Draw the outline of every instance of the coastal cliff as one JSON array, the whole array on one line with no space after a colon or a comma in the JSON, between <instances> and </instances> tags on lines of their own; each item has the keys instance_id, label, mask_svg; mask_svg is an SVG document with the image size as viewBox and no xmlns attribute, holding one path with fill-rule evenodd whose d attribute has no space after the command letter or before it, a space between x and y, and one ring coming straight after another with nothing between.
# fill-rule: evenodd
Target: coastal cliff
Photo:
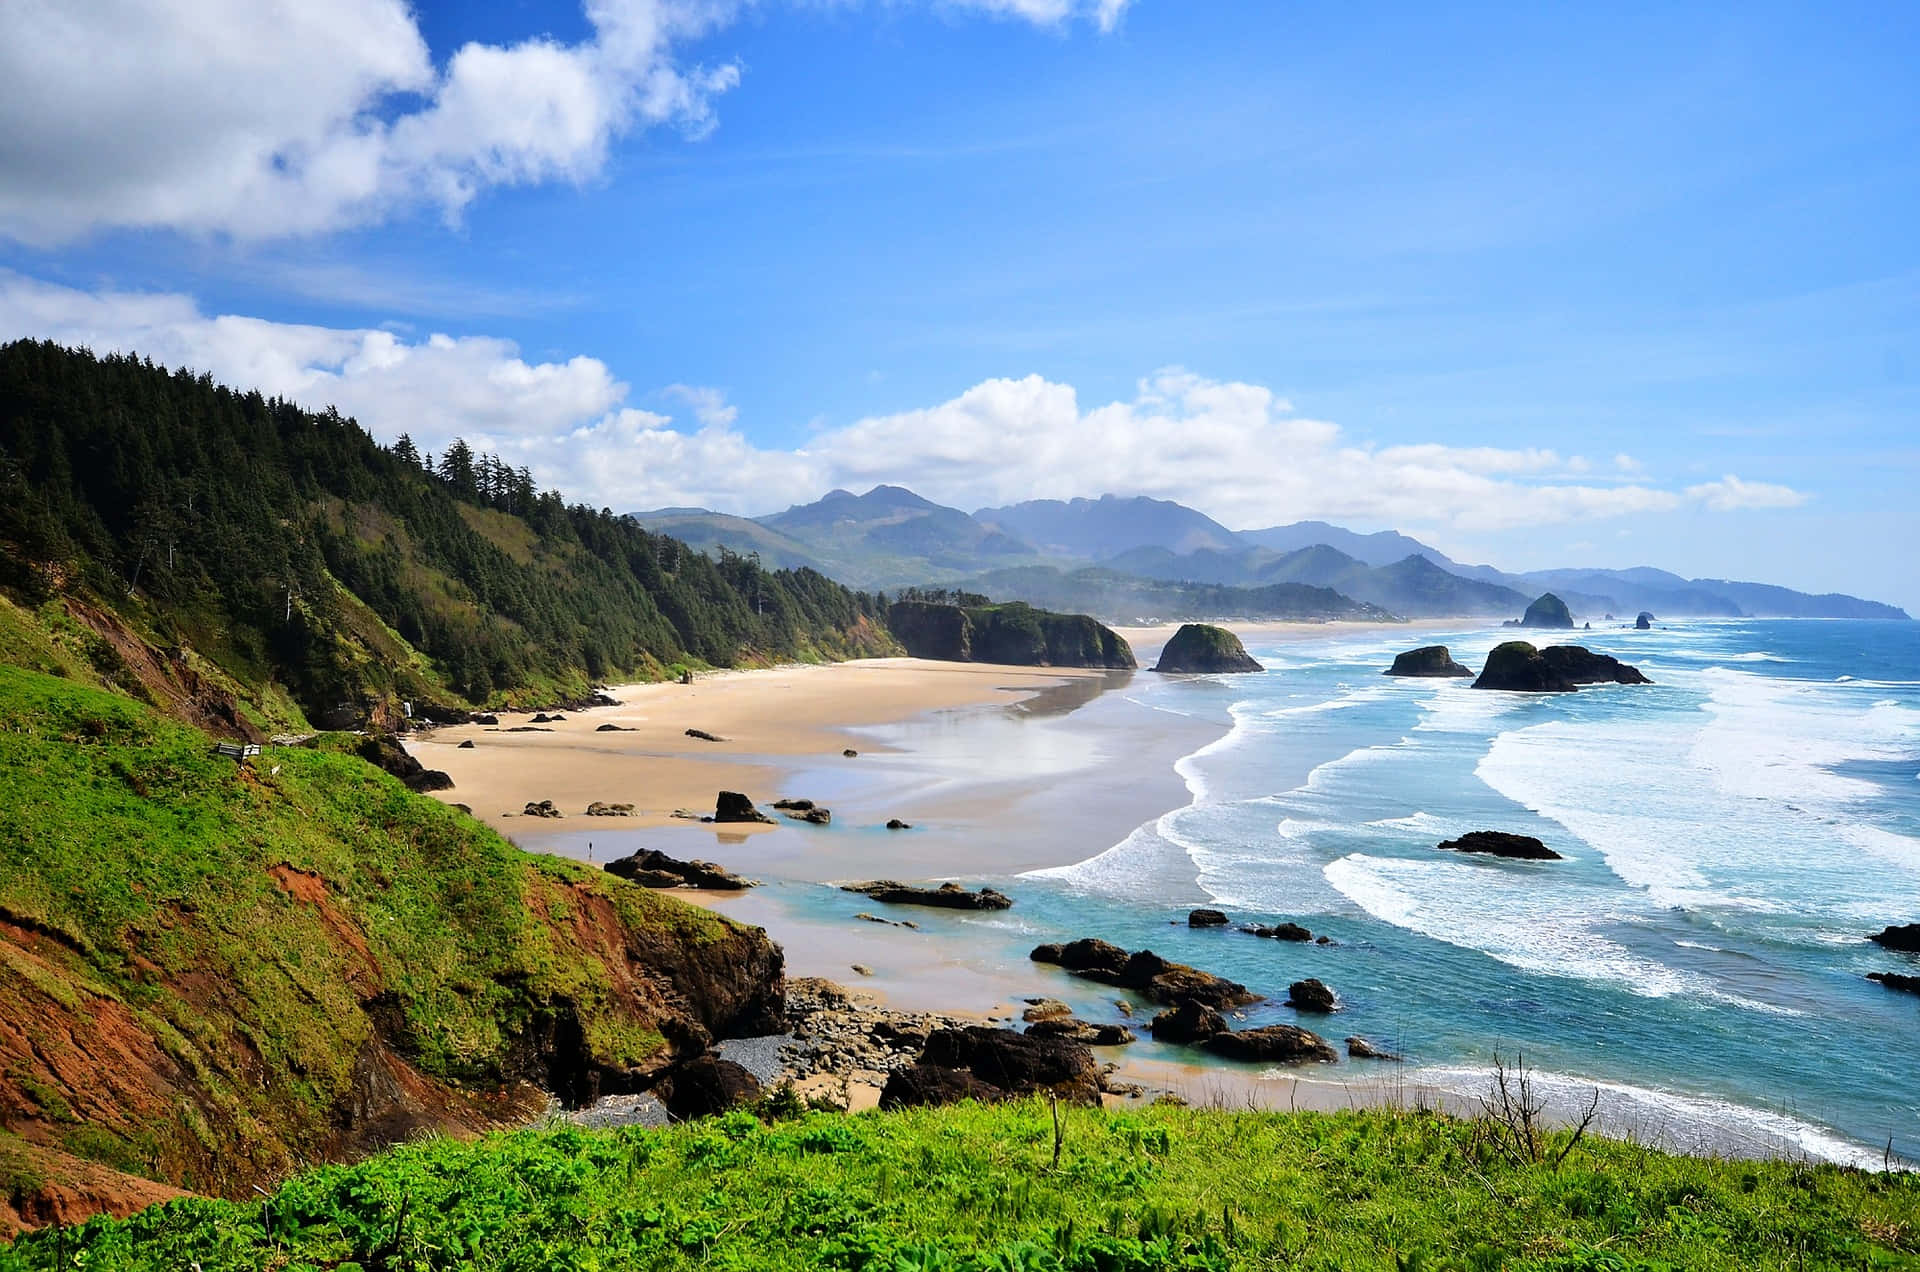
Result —
<instances>
[{"instance_id":1,"label":"coastal cliff","mask_svg":"<svg viewBox=\"0 0 1920 1272\"><path fill-rule=\"evenodd\" d=\"M962 605L904 599L889 606L888 625L895 639L915 658L1035 666L1118 669L1133 669L1137 664L1124 638L1088 616L1063 614L1037 609L1022 603Z\"/></svg>"},{"instance_id":2,"label":"coastal cliff","mask_svg":"<svg viewBox=\"0 0 1920 1272\"><path fill-rule=\"evenodd\" d=\"M473 1131L524 1120L553 1098L568 1105L651 1085L722 1038L784 1028L783 954L764 934L570 862L522 853L458 810L414 794L328 736L240 763L214 753L211 739L124 698L0 666L0 768L13 776L0 815L0 1144L33 1163L26 1185L0 1197L0 1230L144 1204L173 1189L237 1197L310 1161L348 1159L427 1131Z\"/></svg>"}]
</instances>

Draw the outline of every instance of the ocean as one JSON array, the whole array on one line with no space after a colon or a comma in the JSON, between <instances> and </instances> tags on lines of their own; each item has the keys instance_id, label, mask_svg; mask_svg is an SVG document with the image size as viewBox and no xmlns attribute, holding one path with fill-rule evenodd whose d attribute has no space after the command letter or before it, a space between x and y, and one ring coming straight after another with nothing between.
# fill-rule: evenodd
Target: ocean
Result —
<instances>
[{"instance_id":1,"label":"ocean","mask_svg":"<svg viewBox=\"0 0 1920 1272\"><path fill-rule=\"evenodd\" d=\"M1863 939L1890 923L1920 921L1920 623L1723 620L1574 633L1571 639L1639 666L1656 683L1541 696L1473 691L1468 680L1404 680L1380 674L1407 639L1389 632L1249 649L1269 669L1262 675L1135 681L1145 706L1231 721L1230 733L1179 762L1192 799L1089 860L1025 876L1031 914L1077 930L1089 904L1158 949L1252 984L1316 974L1341 994L1337 1033L1360 1033L1407 1056L1421 1079L1468 1089L1499 1050L1568 1092L1602 1086L1616 1121L1653 1133L1667 1124L1717 1127L1714 1139L1877 1165L1885 1152L1920 1158L1920 999L1865 980L1869 970L1919 972L1916 962ZM1294 920L1337 939L1332 949L1166 927L1164 900L1184 883L1240 921ZM1436 852L1437 842L1477 828L1535 834L1568 859L1526 863ZM1480 629L1430 635L1471 668L1512 631ZM1274 1007L1248 1023L1294 1016Z\"/></svg>"}]
</instances>

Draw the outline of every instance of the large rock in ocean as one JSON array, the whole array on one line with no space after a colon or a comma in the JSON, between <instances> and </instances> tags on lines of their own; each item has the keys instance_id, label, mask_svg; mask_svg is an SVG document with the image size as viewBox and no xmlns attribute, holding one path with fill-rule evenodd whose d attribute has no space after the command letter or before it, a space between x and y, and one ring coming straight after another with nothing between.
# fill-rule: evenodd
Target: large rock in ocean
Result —
<instances>
[{"instance_id":1,"label":"large rock in ocean","mask_svg":"<svg viewBox=\"0 0 1920 1272\"><path fill-rule=\"evenodd\" d=\"M1504 832L1475 831L1438 844L1440 850L1483 854L1521 860L1562 860L1562 855L1548 848L1538 838Z\"/></svg>"},{"instance_id":2,"label":"large rock in ocean","mask_svg":"<svg viewBox=\"0 0 1920 1272\"><path fill-rule=\"evenodd\" d=\"M1277 1024L1236 1032L1212 1034L1200 1043L1203 1049L1230 1059L1268 1063L1335 1063L1338 1055L1328 1042L1310 1031L1289 1025Z\"/></svg>"},{"instance_id":3,"label":"large rock in ocean","mask_svg":"<svg viewBox=\"0 0 1920 1272\"><path fill-rule=\"evenodd\" d=\"M1392 667L1384 674L1393 676L1439 678L1470 677L1475 673L1453 659L1446 645L1434 645L1407 651L1397 655Z\"/></svg>"},{"instance_id":4,"label":"large rock in ocean","mask_svg":"<svg viewBox=\"0 0 1920 1272\"><path fill-rule=\"evenodd\" d=\"M983 887L977 891L969 891L952 882L946 882L935 888L918 887L890 880L879 880L842 886L841 890L861 894L885 903L896 904L915 904L933 907L972 910L1004 910L1012 907L1012 899L994 889Z\"/></svg>"},{"instance_id":5,"label":"large rock in ocean","mask_svg":"<svg viewBox=\"0 0 1920 1272\"><path fill-rule=\"evenodd\" d=\"M1162 673L1237 673L1262 671L1262 666L1248 655L1238 637L1224 629L1210 624L1188 623L1181 626L1163 649L1154 671Z\"/></svg>"},{"instance_id":6,"label":"large rock in ocean","mask_svg":"<svg viewBox=\"0 0 1920 1272\"><path fill-rule=\"evenodd\" d=\"M1635 623L1636 630L1651 630L1654 617L1650 612L1642 611L1637 615Z\"/></svg>"},{"instance_id":7,"label":"large rock in ocean","mask_svg":"<svg viewBox=\"0 0 1920 1272\"><path fill-rule=\"evenodd\" d=\"M1545 593L1530 604L1517 625L1521 627L1570 630L1575 626L1571 613L1564 601L1553 593Z\"/></svg>"},{"instance_id":8,"label":"large rock in ocean","mask_svg":"<svg viewBox=\"0 0 1920 1272\"><path fill-rule=\"evenodd\" d=\"M1472 688L1535 693L1575 692L1579 685L1609 683L1632 685L1652 683L1637 669L1608 655L1598 654L1579 646L1551 646L1540 650L1526 641L1505 642L1490 652L1484 667Z\"/></svg>"},{"instance_id":9,"label":"large rock in ocean","mask_svg":"<svg viewBox=\"0 0 1920 1272\"><path fill-rule=\"evenodd\" d=\"M1920 923L1900 925L1890 925L1880 933L1872 935L1868 939L1888 949L1906 952L1920 952Z\"/></svg>"},{"instance_id":10,"label":"large rock in ocean","mask_svg":"<svg viewBox=\"0 0 1920 1272\"><path fill-rule=\"evenodd\" d=\"M721 791L717 795L716 809L713 819L715 823L745 823L774 824L773 818L759 811L749 797L739 792Z\"/></svg>"}]
</instances>

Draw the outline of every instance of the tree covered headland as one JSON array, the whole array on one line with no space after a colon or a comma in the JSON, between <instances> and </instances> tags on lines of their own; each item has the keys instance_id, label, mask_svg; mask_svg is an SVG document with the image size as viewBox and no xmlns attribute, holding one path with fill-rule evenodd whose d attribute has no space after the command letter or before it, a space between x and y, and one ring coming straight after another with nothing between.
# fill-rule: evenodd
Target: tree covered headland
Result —
<instances>
[{"instance_id":1,"label":"tree covered headland","mask_svg":"<svg viewBox=\"0 0 1920 1272\"><path fill-rule=\"evenodd\" d=\"M160 647L187 646L225 670L251 696L271 685L309 712L385 695L480 704L512 693L574 691L610 676L657 674L677 664L733 665L767 659L824 658L890 651L880 597L855 593L810 570L765 570L753 556L708 557L607 510L567 504L557 491L537 491L530 474L456 442L435 458L405 439L383 448L353 419L216 384L209 375L159 368L149 360L24 341L0 346L0 588L28 607L76 596L111 609Z\"/></svg>"}]
</instances>

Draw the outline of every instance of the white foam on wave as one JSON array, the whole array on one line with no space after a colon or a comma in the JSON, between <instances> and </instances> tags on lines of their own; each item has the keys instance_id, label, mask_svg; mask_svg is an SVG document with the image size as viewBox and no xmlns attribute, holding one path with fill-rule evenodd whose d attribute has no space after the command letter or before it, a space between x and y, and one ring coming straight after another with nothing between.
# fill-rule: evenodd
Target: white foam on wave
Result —
<instances>
[{"instance_id":1,"label":"white foam on wave","mask_svg":"<svg viewBox=\"0 0 1920 1272\"><path fill-rule=\"evenodd\" d=\"M1710 978L1667 966L1634 952L1596 929L1628 916L1610 908L1603 897L1539 888L1539 881L1497 865L1385 858L1356 853L1327 864L1322 873L1336 890L1377 919L1444 942L1480 952L1524 971L1581 979L1655 998L1684 994L1710 998L1738 1006L1787 1016L1798 1012L1721 991Z\"/></svg>"},{"instance_id":2,"label":"white foam on wave","mask_svg":"<svg viewBox=\"0 0 1920 1272\"><path fill-rule=\"evenodd\" d=\"M1442 838L1450 837L1453 833L1453 824L1425 811L1418 811L1410 815L1400 817L1380 819L1367 822L1368 826L1409 831L1424 837L1438 836Z\"/></svg>"},{"instance_id":3,"label":"white foam on wave","mask_svg":"<svg viewBox=\"0 0 1920 1272\"><path fill-rule=\"evenodd\" d=\"M1713 1155L1788 1158L1805 1157L1868 1170L1880 1170L1885 1160L1883 1152L1847 1139L1829 1128L1793 1115L1710 1096L1692 1095L1616 1082L1534 1071L1528 1074L1535 1090L1547 1099L1550 1113L1578 1115L1596 1090L1601 1093L1600 1128L1604 1134L1670 1149ZM1492 1070L1452 1065L1415 1068L1407 1078L1474 1101L1490 1092Z\"/></svg>"},{"instance_id":4,"label":"white foam on wave","mask_svg":"<svg viewBox=\"0 0 1920 1272\"><path fill-rule=\"evenodd\" d=\"M1747 663L1761 662L1770 663L1789 663L1793 660L1774 654L1758 651L1751 651L1727 656L1724 661Z\"/></svg>"}]
</instances>

